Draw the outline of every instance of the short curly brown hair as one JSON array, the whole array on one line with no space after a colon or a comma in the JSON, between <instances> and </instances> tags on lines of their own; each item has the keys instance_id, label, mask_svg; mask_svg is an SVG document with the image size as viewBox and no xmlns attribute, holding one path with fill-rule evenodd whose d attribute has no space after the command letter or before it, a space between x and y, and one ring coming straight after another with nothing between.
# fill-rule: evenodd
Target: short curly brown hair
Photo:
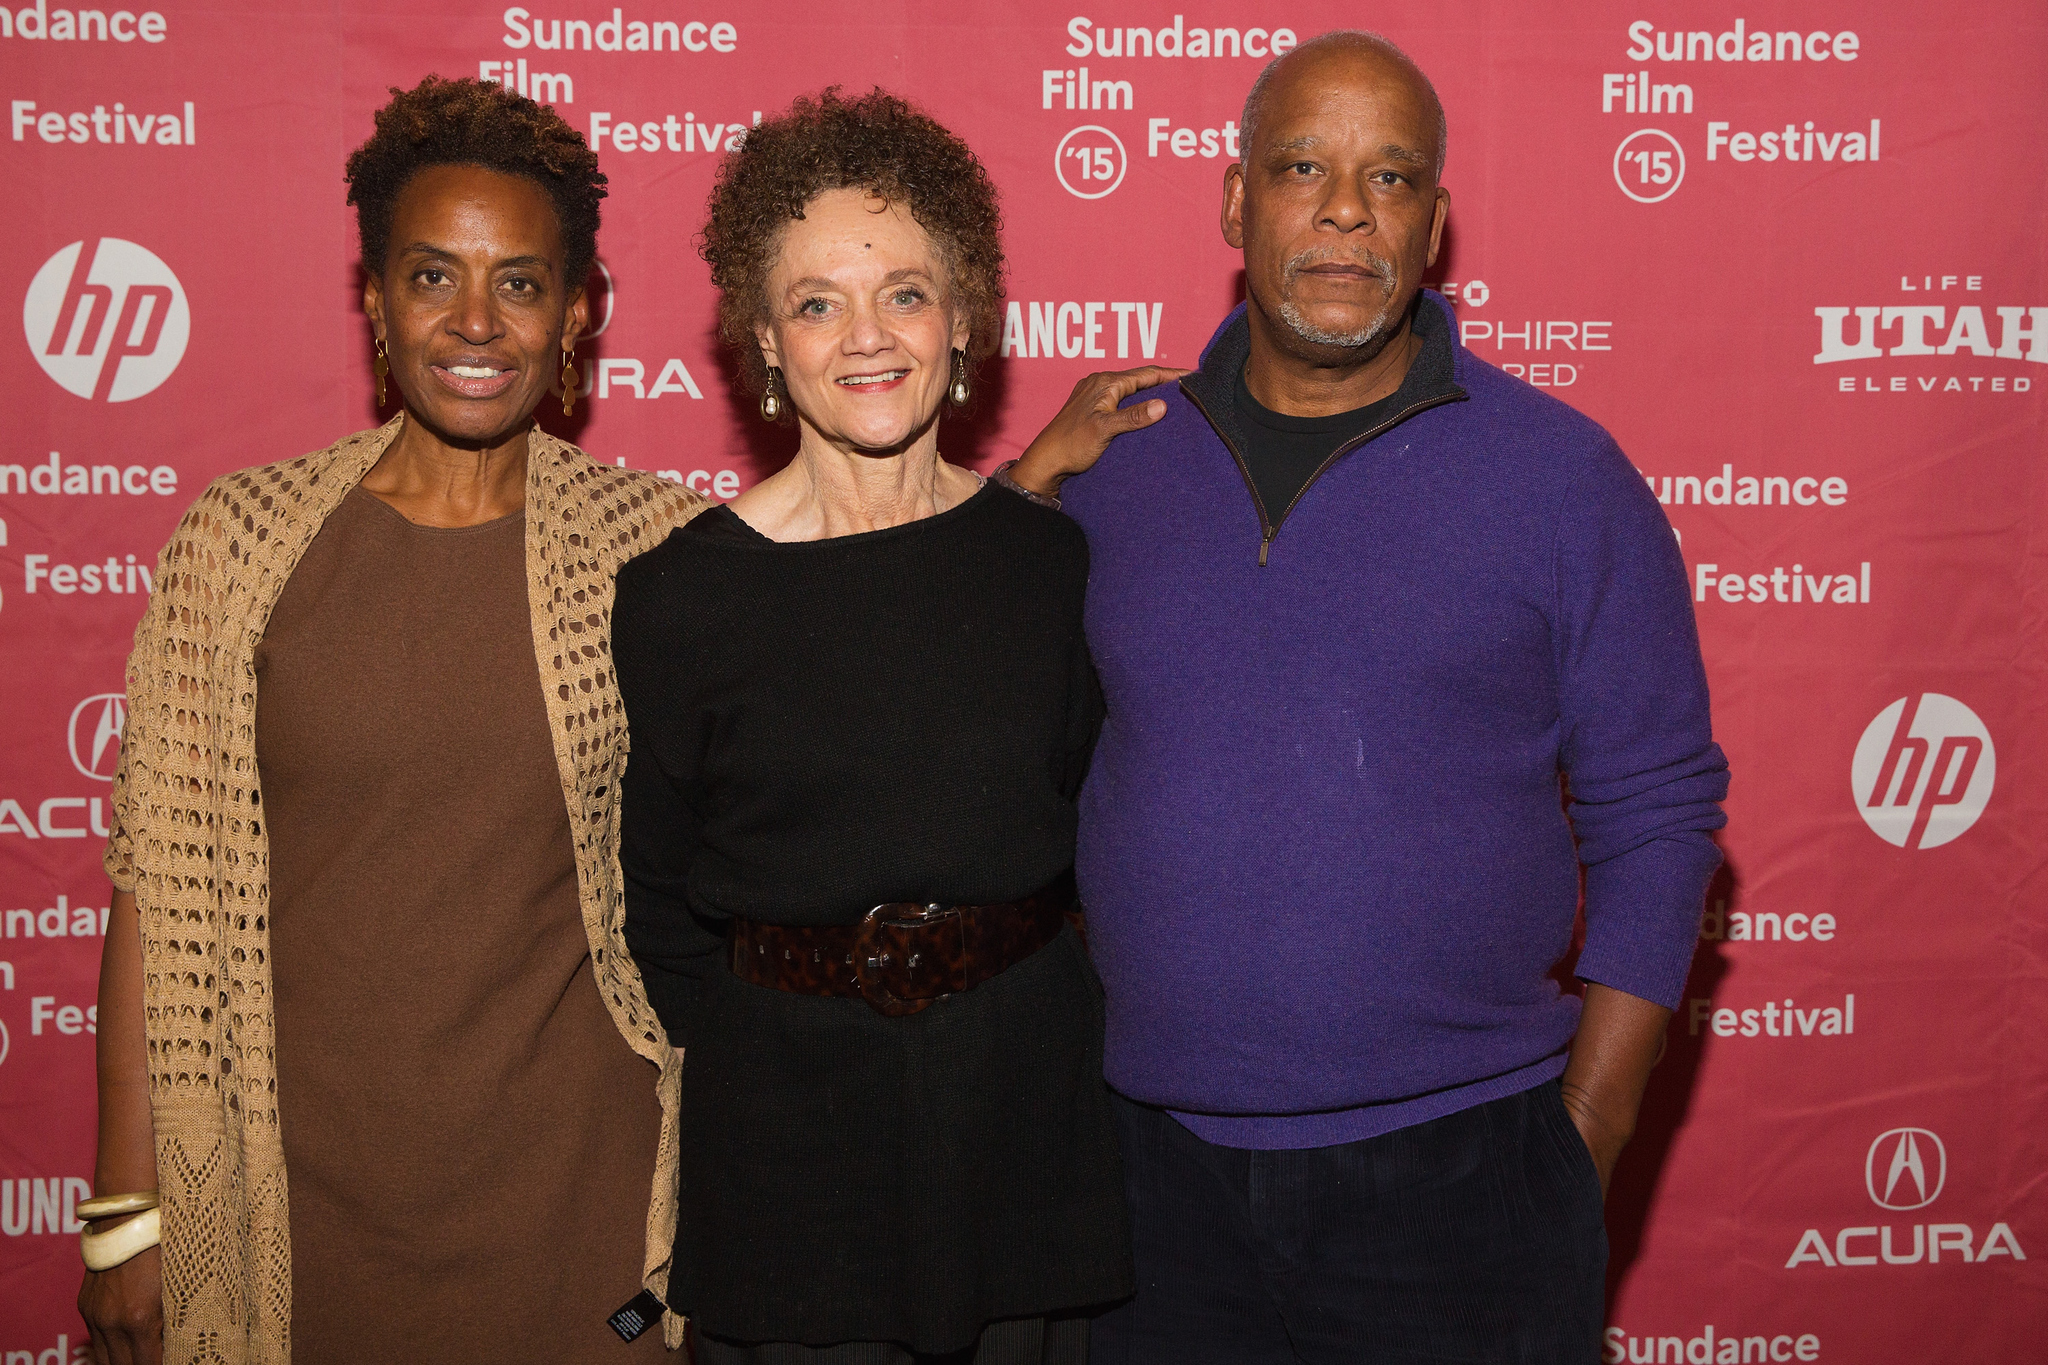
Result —
<instances>
[{"instance_id":1,"label":"short curly brown hair","mask_svg":"<svg viewBox=\"0 0 2048 1365\"><path fill-rule=\"evenodd\" d=\"M351 154L346 164L347 202L356 208L362 260L369 273L381 276L397 202L406 184L421 170L436 165L471 165L531 180L547 191L554 205L564 245L566 280L571 291L582 284L595 258L596 238L607 181L583 135L550 109L498 83L429 75L410 91L391 88L392 99L376 113L374 134Z\"/></svg>"},{"instance_id":2,"label":"short curly brown hair","mask_svg":"<svg viewBox=\"0 0 2048 1365\"><path fill-rule=\"evenodd\" d=\"M877 88L868 94L845 99L836 86L794 101L787 112L748 131L739 150L726 158L717 175L699 245L720 295L719 317L721 337L739 353L745 380L758 393L766 376L754 328L768 313L766 286L786 224L803 217L806 204L825 191L851 187L907 208L939 249L948 273L947 287L970 322L969 364L993 354L999 344L1005 269L998 193L983 164L961 139L907 101Z\"/></svg>"}]
</instances>

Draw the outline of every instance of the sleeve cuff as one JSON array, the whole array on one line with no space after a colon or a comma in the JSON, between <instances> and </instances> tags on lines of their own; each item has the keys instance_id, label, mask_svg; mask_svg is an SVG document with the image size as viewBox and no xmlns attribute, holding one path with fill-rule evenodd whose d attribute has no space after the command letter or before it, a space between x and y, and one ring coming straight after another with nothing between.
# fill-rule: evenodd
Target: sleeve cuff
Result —
<instances>
[{"instance_id":1,"label":"sleeve cuff","mask_svg":"<svg viewBox=\"0 0 2048 1365\"><path fill-rule=\"evenodd\" d=\"M1659 839L1587 868L1585 898L1586 942L1575 970L1577 976L1671 1009L1679 1005L1697 945L1705 894L1710 880L1721 861L1720 850L1702 835L1692 839Z\"/></svg>"}]
</instances>

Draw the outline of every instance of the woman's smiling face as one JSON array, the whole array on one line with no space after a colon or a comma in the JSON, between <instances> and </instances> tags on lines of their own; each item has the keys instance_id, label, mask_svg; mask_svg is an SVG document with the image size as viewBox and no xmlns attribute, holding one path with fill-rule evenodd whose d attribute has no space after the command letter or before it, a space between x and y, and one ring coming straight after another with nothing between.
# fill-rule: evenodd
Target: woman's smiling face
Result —
<instances>
[{"instance_id":1,"label":"woman's smiling face","mask_svg":"<svg viewBox=\"0 0 2048 1365\"><path fill-rule=\"evenodd\" d=\"M490 444L518 430L547 392L562 364L561 345L581 332L587 314L581 293L566 286L561 232L547 191L529 180L470 165L436 165L422 170L404 187L394 216L384 275L369 282L364 304L388 344L391 371L411 412L444 439L460 444Z\"/></svg>"},{"instance_id":2,"label":"woman's smiling face","mask_svg":"<svg viewBox=\"0 0 2048 1365\"><path fill-rule=\"evenodd\" d=\"M951 352L968 344L969 324L951 305L945 263L933 242L905 207L880 201L855 188L819 193L784 230L766 292L768 315L756 330L767 364L780 368L798 418L833 446L850 451L895 453L913 442L935 419L951 378Z\"/></svg>"}]
</instances>

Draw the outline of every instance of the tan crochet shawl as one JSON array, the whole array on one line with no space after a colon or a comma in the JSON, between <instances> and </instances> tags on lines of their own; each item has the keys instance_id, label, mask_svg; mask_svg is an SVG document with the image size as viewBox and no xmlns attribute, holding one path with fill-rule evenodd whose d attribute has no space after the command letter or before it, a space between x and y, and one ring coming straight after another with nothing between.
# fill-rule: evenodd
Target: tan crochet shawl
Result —
<instances>
[{"instance_id":1,"label":"tan crochet shawl","mask_svg":"<svg viewBox=\"0 0 2048 1365\"><path fill-rule=\"evenodd\" d=\"M267 919L267 844L256 777L254 652L281 591L317 530L395 438L402 418L307 457L221 477L193 504L163 552L127 672L128 718L105 865L116 888L134 891L140 909L148 1062L161 1200L166 1363L282 1364L290 1359L291 1277L287 1176L279 1134ZM623 940L623 904L616 831L627 730L609 656L610 614L617 568L703 509L703 499L655 476L607 467L535 428L530 441L524 515L533 635L574 843L582 907L598 986L623 1037L651 1064L664 1116L646 1231L645 1286L663 1294L676 1220L678 1066ZM669 1345L680 1345L681 1320L669 1317Z\"/></svg>"}]
</instances>

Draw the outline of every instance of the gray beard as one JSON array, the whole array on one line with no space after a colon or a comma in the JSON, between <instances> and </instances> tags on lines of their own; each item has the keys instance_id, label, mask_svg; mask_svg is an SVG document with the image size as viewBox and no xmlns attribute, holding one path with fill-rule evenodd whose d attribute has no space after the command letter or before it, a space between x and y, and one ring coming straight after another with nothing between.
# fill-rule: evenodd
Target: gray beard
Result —
<instances>
[{"instance_id":1,"label":"gray beard","mask_svg":"<svg viewBox=\"0 0 2048 1365\"><path fill-rule=\"evenodd\" d=\"M1281 319L1292 332L1305 341L1323 346L1353 349L1368 347L1381 338L1388 328L1391 310L1383 312L1361 330L1348 333L1333 332L1315 326L1306 319L1291 301L1284 301L1279 310Z\"/></svg>"},{"instance_id":2,"label":"gray beard","mask_svg":"<svg viewBox=\"0 0 2048 1365\"><path fill-rule=\"evenodd\" d=\"M1394 270L1391 262L1368 250L1359 253L1379 274L1386 296L1386 307L1362 329L1347 333L1332 332L1311 324L1291 299L1283 298L1278 311L1282 322L1299 338L1312 344L1333 348L1362 349L1382 341L1394 319L1392 307L1392 281ZM1328 261L1347 259L1347 254L1328 248L1315 248L1301 253L1288 262L1283 271L1283 290L1288 289L1303 270Z\"/></svg>"}]
</instances>

